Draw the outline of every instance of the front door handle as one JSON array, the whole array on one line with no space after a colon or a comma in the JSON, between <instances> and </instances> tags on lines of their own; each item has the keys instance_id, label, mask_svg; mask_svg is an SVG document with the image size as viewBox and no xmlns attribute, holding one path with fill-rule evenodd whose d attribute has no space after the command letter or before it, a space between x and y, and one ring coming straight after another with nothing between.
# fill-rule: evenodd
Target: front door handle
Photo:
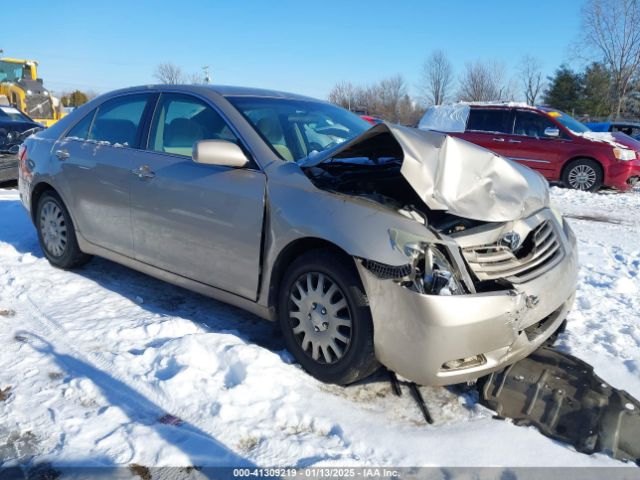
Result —
<instances>
[{"instance_id":1,"label":"front door handle","mask_svg":"<svg viewBox=\"0 0 640 480\"><path fill-rule=\"evenodd\" d=\"M508 141L509 143L518 144L523 142L520 140L513 139L509 139Z\"/></svg>"},{"instance_id":2,"label":"front door handle","mask_svg":"<svg viewBox=\"0 0 640 480\"><path fill-rule=\"evenodd\" d=\"M136 169L135 169L130 172L137 176L141 179L147 179L154 178L156 174L152 171L148 165L143 165Z\"/></svg>"},{"instance_id":3,"label":"front door handle","mask_svg":"<svg viewBox=\"0 0 640 480\"><path fill-rule=\"evenodd\" d=\"M503 142L506 140L503 138L499 137L495 137L491 139L494 141L499 142Z\"/></svg>"},{"instance_id":4,"label":"front door handle","mask_svg":"<svg viewBox=\"0 0 640 480\"><path fill-rule=\"evenodd\" d=\"M70 156L69 152L65 149L58 149L60 150L56 150L55 154L58 159L62 161L63 161L69 158Z\"/></svg>"}]
</instances>

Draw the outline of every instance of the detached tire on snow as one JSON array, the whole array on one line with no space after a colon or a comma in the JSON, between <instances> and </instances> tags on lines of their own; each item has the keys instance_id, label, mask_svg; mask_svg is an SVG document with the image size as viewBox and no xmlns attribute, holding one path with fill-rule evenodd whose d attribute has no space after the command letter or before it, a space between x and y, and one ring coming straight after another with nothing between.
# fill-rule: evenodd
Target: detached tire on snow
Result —
<instances>
[{"instance_id":1,"label":"detached tire on snow","mask_svg":"<svg viewBox=\"0 0 640 480\"><path fill-rule=\"evenodd\" d=\"M71 269L82 265L90 260L91 256L82 252L78 245L72 220L64 204L58 195L48 191L43 194L38 201L35 220L40 245L49 262L56 267L64 269Z\"/></svg>"},{"instance_id":2,"label":"detached tire on snow","mask_svg":"<svg viewBox=\"0 0 640 480\"><path fill-rule=\"evenodd\" d=\"M287 348L306 371L316 378L326 383L349 384L368 376L380 367L374 355L373 332L371 313L366 301L362 284L355 268L339 255L327 250L315 250L306 253L294 260L287 270L280 287L278 302L279 322Z\"/></svg>"},{"instance_id":3,"label":"detached tire on snow","mask_svg":"<svg viewBox=\"0 0 640 480\"><path fill-rule=\"evenodd\" d=\"M562 175L562 180L565 186L569 188L585 191L595 192L602 186L604 179L603 171L601 165L596 161L586 158L580 158L572 161L564 167Z\"/></svg>"}]
</instances>

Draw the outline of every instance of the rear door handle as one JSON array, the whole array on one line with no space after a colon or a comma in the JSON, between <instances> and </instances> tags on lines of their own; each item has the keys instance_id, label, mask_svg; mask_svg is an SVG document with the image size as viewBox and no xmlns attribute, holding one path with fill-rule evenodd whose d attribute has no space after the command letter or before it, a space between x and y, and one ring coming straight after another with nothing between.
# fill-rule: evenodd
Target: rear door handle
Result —
<instances>
[{"instance_id":1,"label":"rear door handle","mask_svg":"<svg viewBox=\"0 0 640 480\"><path fill-rule=\"evenodd\" d=\"M499 142L503 142L506 140L503 138L499 137L495 137L491 139L494 141Z\"/></svg>"},{"instance_id":2,"label":"rear door handle","mask_svg":"<svg viewBox=\"0 0 640 480\"><path fill-rule=\"evenodd\" d=\"M69 158L70 156L69 152L65 149L60 149L55 152L56 157L60 160L63 161Z\"/></svg>"},{"instance_id":3,"label":"rear door handle","mask_svg":"<svg viewBox=\"0 0 640 480\"><path fill-rule=\"evenodd\" d=\"M135 169L130 172L137 176L141 179L147 179L154 178L156 174L152 171L148 165L143 165L136 169Z\"/></svg>"}]
</instances>

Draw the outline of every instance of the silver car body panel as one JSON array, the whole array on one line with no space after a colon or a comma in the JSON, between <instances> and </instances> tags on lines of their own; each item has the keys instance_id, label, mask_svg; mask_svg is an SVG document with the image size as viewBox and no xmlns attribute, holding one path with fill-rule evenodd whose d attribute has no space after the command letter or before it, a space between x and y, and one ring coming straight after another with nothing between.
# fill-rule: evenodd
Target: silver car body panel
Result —
<instances>
[{"instance_id":1,"label":"silver car body panel","mask_svg":"<svg viewBox=\"0 0 640 480\"><path fill-rule=\"evenodd\" d=\"M344 151L376 135L390 133L402 148L403 160L401 172L407 181L430 209L447 211L461 217L490 222L501 222L513 220L527 216L546 206L548 202L548 184L542 176L532 170L467 141L438 132L385 124L378 124L357 138L353 139L325 156L321 155L304 162L304 166L314 166L327 161Z\"/></svg>"},{"instance_id":2,"label":"silver car body panel","mask_svg":"<svg viewBox=\"0 0 640 480\"><path fill-rule=\"evenodd\" d=\"M565 225L568 236L562 236L563 249L566 253L558 265L532 280L509 289L465 295L444 296L422 295L387 281L380 281L359 263L358 268L369 297L374 325L374 346L379 360L390 369L401 373L404 377L421 384L438 385L464 382L501 368L526 356L541 345L562 323L573 303L577 280L577 251L574 238ZM483 355L485 363L466 369L448 371L442 368L445 362ZM564 229L547 209L536 215L554 223L558 231ZM546 319L536 335L528 334L525 330Z\"/></svg>"},{"instance_id":3,"label":"silver car body panel","mask_svg":"<svg viewBox=\"0 0 640 480\"><path fill-rule=\"evenodd\" d=\"M403 154L402 175L429 208L491 223L448 235L367 197L350 195L317 187L298 164L281 160L225 96L261 96L312 99L283 93L230 87L181 86L153 86L128 89L100 96L27 141L28 157L33 169L21 171L19 185L23 205L32 212L31 196L43 186L54 188L69 207L81 249L245 309L264 318L276 320L274 297L283 265L279 263L289 248L299 242L328 242L351 256L361 277L373 316L376 357L402 376L422 383L445 384L472 379L522 357L556 329L570 307L575 286L577 267L575 249L568 231L546 206L546 184L537 174L463 141L440 134L384 125L368 131L389 134L401 145ZM67 139L63 136L75 123L103 102L117 96L142 92L182 92L205 100L227 121L254 162L252 168L238 169L196 164L183 157ZM554 222L565 253L559 262L528 281L491 291L475 292L475 275L463 255L463 248L494 244L507 232L517 232L524 238L542 220ZM365 259L391 266L407 265L407 254L393 244L391 231L444 248L469 293L451 296L420 294L392 280L380 280L362 265ZM482 366L441 373L442 362L479 354L487 359ZM524 340L521 331L549 317L544 333L533 341ZM134 173L145 164L155 176L148 178ZM55 151L72 149L69 159L58 160ZM534 307L530 299L540 298Z\"/></svg>"}]
</instances>

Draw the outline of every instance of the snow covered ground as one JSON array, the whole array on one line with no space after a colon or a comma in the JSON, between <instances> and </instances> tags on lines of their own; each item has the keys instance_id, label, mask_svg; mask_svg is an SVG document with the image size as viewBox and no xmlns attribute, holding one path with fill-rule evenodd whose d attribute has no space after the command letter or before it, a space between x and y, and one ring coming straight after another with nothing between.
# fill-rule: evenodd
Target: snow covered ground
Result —
<instances>
[{"instance_id":1,"label":"snow covered ground","mask_svg":"<svg viewBox=\"0 0 640 480\"><path fill-rule=\"evenodd\" d=\"M78 271L66 272L49 267L38 245L35 231L18 201L17 191L0 189L0 466L33 461L63 465L108 466L136 464L148 466L242 465L307 467L313 465L584 466L621 464L604 455L585 456L530 429L491 419L492 412L477 404L474 394L459 388L421 388L436 423L428 427L407 392L401 398L393 397L386 375L380 374L364 383L346 388L322 385L295 365L271 325L244 312L98 258ZM640 398L640 215L640 193L596 195L553 188L552 199L570 221L579 239L581 266L579 291L566 333L560 337L560 347L592 364L600 377Z\"/></svg>"}]
</instances>

